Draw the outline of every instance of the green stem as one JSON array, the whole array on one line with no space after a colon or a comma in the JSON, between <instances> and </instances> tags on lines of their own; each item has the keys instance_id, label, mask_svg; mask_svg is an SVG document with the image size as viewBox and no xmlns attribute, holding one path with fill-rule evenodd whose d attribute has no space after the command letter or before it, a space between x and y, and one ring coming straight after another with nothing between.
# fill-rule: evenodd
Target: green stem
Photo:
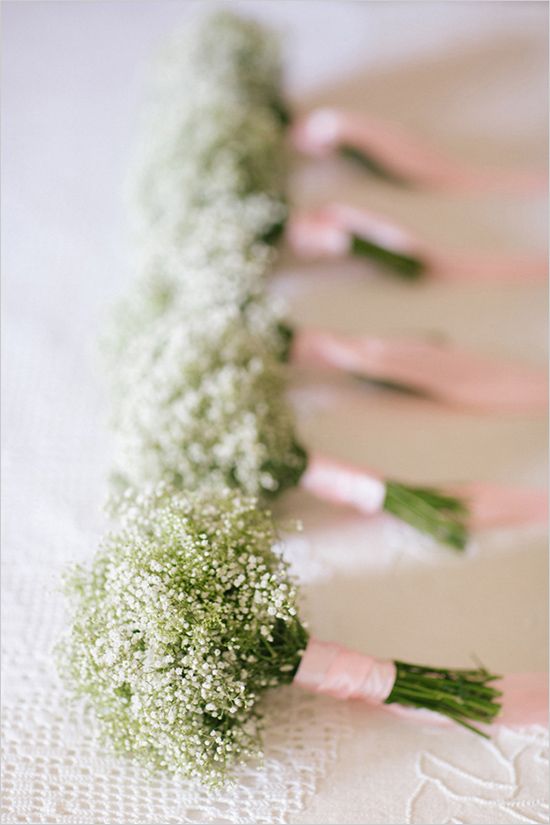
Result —
<instances>
[{"instance_id":1,"label":"green stem","mask_svg":"<svg viewBox=\"0 0 550 825\"><path fill-rule=\"evenodd\" d=\"M502 695L500 691L488 684L501 677L491 674L483 668L472 670L450 670L410 664L396 660L397 675L394 686L386 702L431 710L447 716L463 726L483 736L487 735L471 722L477 722L487 724L493 721L500 711L501 707L498 698Z\"/></svg>"},{"instance_id":2,"label":"green stem","mask_svg":"<svg viewBox=\"0 0 550 825\"><path fill-rule=\"evenodd\" d=\"M353 161L359 165L365 170L371 174L389 183L395 184L408 187L412 186L411 182L402 177L399 173L395 172L381 163L371 156L352 146L344 144L339 147L339 151L342 156Z\"/></svg>"},{"instance_id":3,"label":"green stem","mask_svg":"<svg viewBox=\"0 0 550 825\"><path fill-rule=\"evenodd\" d=\"M417 387L385 379L373 378L360 374L354 373L353 377L360 382L376 388L418 398L429 399L432 397L430 393Z\"/></svg>"},{"instance_id":4,"label":"green stem","mask_svg":"<svg viewBox=\"0 0 550 825\"><path fill-rule=\"evenodd\" d=\"M277 323L277 331L280 343L278 358L281 362L286 363L290 360L291 351L295 335L294 329L289 325L281 321Z\"/></svg>"},{"instance_id":5,"label":"green stem","mask_svg":"<svg viewBox=\"0 0 550 825\"><path fill-rule=\"evenodd\" d=\"M376 262L393 271L394 273L407 280L417 280L425 274L426 270L425 264L420 258L410 255L393 251L352 233L350 251L352 255L360 257L365 257Z\"/></svg>"},{"instance_id":6,"label":"green stem","mask_svg":"<svg viewBox=\"0 0 550 825\"><path fill-rule=\"evenodd\" d=\"M417 529L458 550L464 550L468 540L468 532L466 524L468 509L465 502L455 497L442 494L437 489L411 486L388 480L386 484L386 493L383 508Z\"/></svg>"}]
</instances>

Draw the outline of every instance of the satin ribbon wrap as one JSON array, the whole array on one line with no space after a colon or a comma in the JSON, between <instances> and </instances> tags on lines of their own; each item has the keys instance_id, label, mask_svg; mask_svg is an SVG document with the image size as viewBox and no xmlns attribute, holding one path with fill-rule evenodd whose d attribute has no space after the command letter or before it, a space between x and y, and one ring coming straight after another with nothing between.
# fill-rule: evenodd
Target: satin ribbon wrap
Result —
<instances>
[{"instance_id":1,"label":"satin ribbon wrap","mask_svg":"<svg viewBox=\"0 0 550 825\"><path fill-rule=\"evenodd\" d=\"M314 157L323 157L344 146L355 148L387 168L389 172L410 183L415 183L443 191L456 191L465 193L488 192L506 192L514 194L543 193L547 190L547 170L507 169L476 169L460 161L448 157L408 134L397 123L389 123L363 115L334 108L323 108L315 110L299 119L291 129L291 142L297 150Z\"/></svg>"},{"instance_id":2,"label":"satin ribbon wrap","mask_svg":"<svg viewBox=\"0 0 550 825\"><path fill-rule=\"evenodd\" d=\"M337 644L322 642L311 637L293 682L308 691L329 695L339 699L358 699L373 705L383 704L392 691L396 676L396 668L393 662L376 659L368 655L357 653Z\"/></svg>"},{"instance_id":3,"label":"satin ribbon wrap","mask_svg":"<svg viewBox=\"0 0 550 825\"><path fill-rule=\"evenodd\" d=\"M394 253L413 257L422 263L428 276L439 281L460 282L535 282L546 281L548 274L548 264L546 255L507 254L454 250L441 250L430 247L408 230L385 217L365 209L338 203L330 203L315 211L292 213L287 226L287 239L294 254L304 258L342 258L350 253L352 236L358 236Z\"/></svg>"},{"instance_id":4,"label":"satin ribbon wrap","mask_svg":"<svg viewBox=\"0 0 550 825\"><path fill-rule=\"evenodd\" d=\"M307 468L300 481L300 485L320 498L336 503L353 506L362 512L371 515L382 511L386 493L386 485L375 473L314 454L309 457Z\"/></svg>"},{"instance_id":5,"label":"satin ribbon wrap","mask_svg":"<svg viewBox=\"0 0 550 825\"><path fill-rule=\"evenodd\" d=\"M292 362L299 365L323 366L339 369L372 379L390 381L412 388L433 398L461 408L491 411L526 412L546 410L548 403L548 388L546 372L532 367L497 361L465 351L423 340L366 336L352 336L312 329L303 329L296 332L290 355Z\"/></svg>"}]
</instances>

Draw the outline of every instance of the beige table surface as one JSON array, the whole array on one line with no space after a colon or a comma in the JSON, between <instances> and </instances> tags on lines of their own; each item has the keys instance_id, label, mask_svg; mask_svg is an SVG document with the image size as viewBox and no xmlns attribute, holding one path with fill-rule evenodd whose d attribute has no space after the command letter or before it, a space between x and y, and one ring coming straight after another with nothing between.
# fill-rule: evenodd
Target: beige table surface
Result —
<instances>
[{"instance_id":1,"label":"beige table surface","mask_svg":"<svg viewBox=\"0 0 550 825\"><path fill-rule=\"evenodd\" d=\"M115 760L99 746L78 712L70 709L51 669L51 646L64 622L57 575L67 560L89 556L103 528L100 509L109 461L109 443L95 342L113 300L129 280L121 188L134 138L140 91L148 59L166 34L207 3L129 2L4 3L3 180L5 415L3 592L4 726L3 822L62 823L290 822L297 823L543 823L548 817L546 737L541 729L498 729L490 742L461 731L401 722L380 711L284 692L271 701L265 769L244 771L237 786L216 797L168 777L149 779L133 765ZM341 103L399 120L459 156L480 163L544 163L546 152L546 3L409 3L287 2L229 3L282 28L288 57L288 88L297 109L320 103ZM547 553L544 533L535 529L480 534L460 559L386 519L367 521L295 493L285 499L280 513L303 519L305 531L291 539L288 552L304 585L305 609L314 633L380 655L467 666L473 653L496 671L544 670L547 656ZM540 418L477 416L436 409L424 402L361 389L324 375L297 376L292 391L307 444L411 480L426 482L475 478L538 485L545 483L546 423ZM274 281L274 290L287 297L294 318L347 331L443 333L451 340L491 354L545 363L546 293L542 286L448 287L427 284L412 288L355 265L304 267L286 257ZM547 213L544 199L501 197L445 197L384 187L338 163L297 164L292 184L295 203L315 203L336 195L383 211L452 246L545 251Z\"/></svg>"}]
</instances>

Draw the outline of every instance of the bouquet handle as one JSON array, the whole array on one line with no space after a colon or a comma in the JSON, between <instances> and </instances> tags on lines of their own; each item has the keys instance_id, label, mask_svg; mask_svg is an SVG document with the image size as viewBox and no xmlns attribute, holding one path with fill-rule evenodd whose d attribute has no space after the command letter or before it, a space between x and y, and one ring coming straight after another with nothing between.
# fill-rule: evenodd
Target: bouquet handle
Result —
<instances>
[{"instance_id":1,"label":"bouquet handle","mask_svg":"<svg viewBox=\"0 0 550 825\"><path fill-rule=\"evenodd\" d=\"M296 120L291 130L291 142L297 150L314 157L322 157L337 151L354 159L371 172L394 183L411 186L420 186L438 190L468 194L483 193L499 193L520 194L545 193L547 186L547 172L543 169L495 169L475 168L464 162L452 158L409 134L397 124L336 108L320 108Z\"/></svg>"},{"instance_id":2,"label":"bouquet handle","mask_svg":"<svg viewBox=\"0 0 550 825\"><path fill-rule=\"evenodd\" d=\"M307 328L295 332L290 355L291 361L299 365L321 366L346 371L360 378L401 386L418 394L456 407L483 411L524 413L545 411L548 404L548 385L545 370L492 359L445 345L417 339L352 336Z\"/></svg>"},{"instance_id":3,"label":"bouquet handle","mask_svg":"<svg viewBox=\"0 0 550 825\"><path fill-rule=\"evenodd\" d=\"M390 270L405 280L412 281L425 276L438 281L471 283L484 282L494 283L503 282L544 282L548 275L548 263L545 255L487 253L483 251L471 251L440 249L427 244L407 229L386 217L362 208L339 203L330 203L316 210L292 213L287 228L287 238L292 251L301 258L340 258L350 255L370 260Z\"/></svg>"},{"instance_id":4,"label":"bouquet handle","mask_svg":"<svg viewBox=\"0 0 550 825\"><path fill-rule=\"evenodd\" d=\"M341 700L355 699L374 706L384 706L395 713L419 720L439 724L452 720L485 735L484 726L492 722L513 726L517 725L546 724L548 716L548 679L545 673L510 674L504 677L493 675L481 668L470 670L455 670L405 664L399 661L383 660L351 650L343 646L310 638L294 678L294 684L308 691L331 696ZM481 730L471 723L481 724Z\"/></svg>"},{"instance_id":5,"label":"bouquet handle","mask_svg":"<svg viewBox=\"0 0 550 825\"><path fill-rule=\"evenodd\" d=\"M335 460L318 453L309 454L307 467L300 481L302 487L323 500L353 507L368 516L387 511L444 541L445 537L439 532L446 522L450 526L465 523L469 529L475 529L536 524L545 525L548 519L548 492L543 489L529 489L486 482L445 485L442 489L405 485L383 479L380 474L370 469Z\"/></svg>"}]
</instances>

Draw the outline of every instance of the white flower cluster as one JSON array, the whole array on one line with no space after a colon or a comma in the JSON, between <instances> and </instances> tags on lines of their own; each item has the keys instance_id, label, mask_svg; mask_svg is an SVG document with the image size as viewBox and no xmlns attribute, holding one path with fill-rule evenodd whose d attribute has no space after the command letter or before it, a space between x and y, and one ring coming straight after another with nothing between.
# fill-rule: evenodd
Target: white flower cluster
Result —
<instances>
[{"instance_id":1,"label":"white flower cluster","mask_svg":"<svg viewBox=\"0 0 550 825\"><path fill-rule=\"evenodd\" d=\"M222 781L228 769L258 750L257 700L267 688L291 681L307 643L307 633L297 617L297 593L282 558L272 549L277 537L270 514L236 491L182 497L161 486L136 498L125 496L121 530L107 537L89 569L76 568L67 580L67 590L74 603L72 628L59 647L60 666L74 691L88 700L104 731L120 753L131 753L151 765L210 782Z\"/></svg>"},{"instance_id":2,"label":"white flower cluster","mask_svg":"<svg viewBox=\"0 0 550 825\"><path fill-rule=\"evenodd\" d=\"M164 54L152 88L144 122L131 193L136 265L140 279L149 283L161 280L163 294L167 281L194 311L205 311L212 302L231 301L239 305L262 290L264 278L272 260L270 237L280 228L286 214L284 191L286 165L278 95L280 70L277 43L256 24L223 11L195 22Z\"/></svg>"},{"instance_id":3,"label":"white flower cluster","mask_svg":"<svg viewBox=\"0 0 550 825\"><path fill-rule=\"evenodd\" d=\"M207 330L202 319L192 318L183 321L178 307L173 307L130 341L116 381L115 427L118 433L114 477L125 486L138 486L161 479L183 490L235 486L249 494L266 496L296 484L305 467L305 454L295 439L293 417L285 401L282 368L271 355L274 344L269 339L272 329L254 304L255 318L243 324L242 314L230 307L219 307L210 313ZM258 334L263 320L267 328Z\"/></svg>"},{"instance_id":4,"label":"white flower cluster","mask_svg":"<svg viewBox=\"0 0 550 825\"><path fill-rule=\"evenodd\" d=\"M165 54L156 81L136 175L135 202L137 286L117 316L117 328L111 342L117 442L115 476L130 486L161 479L187 490L228 484L254 495L275 494L297 483L307 460L295 437L293 416L284 398L284 379L280 364L288 344L288 333L267 294L265 281L274 257L272 240L285 218L283 128L279 98L279 64L276 43L257 25L222 11L195 24Z\"/></svg>"}]
</instances>

